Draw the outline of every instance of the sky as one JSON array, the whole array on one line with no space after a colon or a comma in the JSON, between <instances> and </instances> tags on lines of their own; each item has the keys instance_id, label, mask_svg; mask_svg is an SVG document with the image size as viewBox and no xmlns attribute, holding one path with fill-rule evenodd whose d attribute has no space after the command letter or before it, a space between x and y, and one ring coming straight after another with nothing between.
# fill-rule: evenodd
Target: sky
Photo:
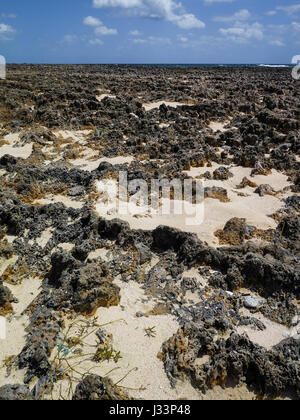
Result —
<instances>
[{"instance_id":1,"label":"sky","mask_svg":"<svg viewBox=\"0 0 300 420\"><path fill-rule=\"evenodd\" d=\"M300 54L300 2L292 0L56 0L1 0L0 9L0 53L11 63L179 63L229 63L284 64L291 63L292 57Z\"/></svg>"}]
</instances>

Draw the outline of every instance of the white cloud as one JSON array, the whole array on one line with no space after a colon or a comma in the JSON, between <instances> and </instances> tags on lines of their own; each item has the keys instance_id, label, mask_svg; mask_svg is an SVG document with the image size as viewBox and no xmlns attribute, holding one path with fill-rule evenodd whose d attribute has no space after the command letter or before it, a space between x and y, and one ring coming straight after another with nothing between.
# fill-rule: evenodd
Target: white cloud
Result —
<instances>
[{"instance_id":1,"label":"white cloud","mask_svg":"<svg viewBox=\"0 0 300 420\"><path fill-rule=\"evenodd\" d=\"M205 5L206 4L221 3L232 3L236 1L237 0L204 0Z\"/></svg>"},{"instance_id":2,"label":"white cloud","mask_svg":"<svg viewBox=\"0 0 300 420\"><path fill-rule=\"evenodd\" d=\"M99 8L119 7L123 8L140 7L143 1L139 0L93 0L94 7Z\"/></svg>"},{"instance_id":3,"label":"white cloud","mask_svg":"<svg viewBox=\"0 0 300 420\"><path fill-rule=\"evenodd\" d=\"M95 8L121 8L131 10L135 14L139 16L155 19L162 19L172 23L183 29L204 28L206 25L193 14L187 13L182 4L178 3L173 0L101 0L93 0L93 4Z\"/></svg>"},{"instance_id":4,"label":"white cloud","mask_svg":"<svg viewBox=\"0 0 300 420\"><path fill-rule=\"evenodd\" d=\"M94 46L97 45L104 45L104 42L101 40L97 38L95 39L91 39L89 40L89 44Z\"/></svg>"},{"instance_id":5,"label":"white cloud","mask_svg":"<svg viewBox=\"0 0 300 420\"><path fill-rule=\"evenodd\" d=\"M261 40L264 38L263 26L257 22L250 25L245 23L237 22L234 26L226 29L222 28L219 31L225 38L234 42L241 43L247 42L252 39Z\"/></svg>"},{"instance_id":6,"label":"white cloud","mask_svg":"<svg viewBox=\"0 0 300 420\"><path fill-rule=\"evenodd\" d=\"M294 31L299 32L300 30L300 23L298 22L292 22L292 25L291 23L293 30L296 30Z\"/></svg>"},{"instance_id":7,"label":"white cloud","mask_svg":"<svg viewBox=\"0 0 300 420\"><path fill-rule=\"evenodd\" d=\"M278 47L284 47L285 45L282 41L278 40L272 40L274 41L270 41L270 45Z\"/></svg>"},{"instance_id":8,"label":"white cloud","mask_svg":"<svg viewBox=\"0 0 300 420\"><path fill-rule=\"evenodd\" d=\"M84 18L83 22L84 24L95 28L95 34L98 35L108 36L109 35L117 35L118 33L118 31L116 29L108 28L103 24L101 20L97 18L92 16L87 16L89 17Z\"/></svg>"},{"instance_id":9,"label":"white cloud","mask_svg":"<svg viewBox=\"0 0 300 420\"><path fill-rule=\"evenodd\" d=\"M172 43L170 39L168 38L152 36L147 37L149 38L142 39L138 38L133 40L133 43L138 44L146 44L155 45L160 44L171 45Z\"/></svg>"},{"instance_id":10,"label":"white cloud","mask_svg":"<svg viewBox=\"0 0 300 420\"><path fill-rule=\"evenodd\" d=\"M78 41L78 37L77 35L67 34L66 34L61 41L61 43L66 44L70 44L74 43Z\"/></svg>"},{"instance_id":11,"label":"white cloud","mask_svg":"<svg viewBox=\"0 0 300 420\"><path fill-rule=\"evenodd\" d=\"M143 33L138 30L132 30L131 32L130 30L130 35L135 36L141 36L142 34Z\"/></svg>"},{"instance_id":12,"label":"white cloud","mask_svg":"<svg viewBox=\"0 0 300 420\"><path fill-rule=\"evenodd\" d=\"M178 38L178 41L185 44L189 42L189 38L184 36L178 35L177 40Z\"/></svg>"},{"instance_id":13,"label":"white cloud","mask_svg":"<svg viewBox=\"0 0 300 420\"><path fill-rule=\"evenodd\" d=\"M230 16L216 16L213 20L217 22L223 22L242 21L249 20L251 17L251 13L246 9L242 9Z\"/></svg>"},{"instance_id":14,"label":"white cloud","mask_svg":"<svg viewBox=\"0 0 300 420\"><path fill-rule=\"evenodd\" d=\"M188 30L194 28L199 28L201 29L205 27L205 24L196 17L195 15L191 14L185 14L178 16L175 15L169 19L171 22L175 24L182 29L186 29Z\"/></svg>"},{"instance_id":15,"label":"white cloud","mask_svg":"<svg viewBox=\"0 0 300 420\"><path fill-rule=\"evenodd\" d=\"M9 41L9 40L13 40L16 32L14 28L12 26L2 23L0 23L0 40Z\"/></svg>"},{"instance_id":16,"label":"white cloud","mask_svg":"<svg viewBox=\"0 0 300 420\"><path fill-rule=\"evenodd\" d=\"M266 12L266 15L269 16L273 16L277 14L277 11L276 10L273 10Z\"/></svg>"},{"instance_id":17,"label":"white cloud","mask_svg":"<svg viewBox=\"0 0 300 420\"><path fill-rule=\"evenodd\" d=\"M3 13L2 12L1 17L6 18L13 19L17 17L17 15L12 13L6 14L7 13Z\"/></svg>"},{"instance_id":18,"label":"white cloud","mask_svg":"<svg viewBox=\"0 0 300 420\"><path fill-rule=\"evenodd\" d=\"M85 25L97 27L97 26L101 26L102 24L102 22L97 18L90 16L89 16L85 18L83 22Z\"/></svg>"},{"instance_id":19,"label":"white cloud","mask_svg":"<svg viewBox=\"0 0 300 420\"><path fill-rule=\"evenodd\" d=\"M296 4L287 6L279 6L275 8L278 10L283 11L289 15L294 15L298 13L300 13L300 3Z\"/></svg>"},{"instance_id":20,"label":"white cloud","mask_svg":"<svg viewBox=\"0 0 300 420\"><path fill-rule=\"evenodd\" d=\"M116 29L108 28L107 27L103 25L95 28L95 34L98 35L108 36L109 35L117 35L118 33L118 31Z\"/></svg>"}]
</instances>

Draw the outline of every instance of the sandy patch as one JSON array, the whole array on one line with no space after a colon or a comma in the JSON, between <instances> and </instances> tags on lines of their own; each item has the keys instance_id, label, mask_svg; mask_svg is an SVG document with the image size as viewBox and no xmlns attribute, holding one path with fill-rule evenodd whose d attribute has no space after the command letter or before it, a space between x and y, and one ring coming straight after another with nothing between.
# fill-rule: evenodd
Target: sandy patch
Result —
<instances>
[{"instance_id":1,"label":"sandy patch","mask_svg":"<svg viewBox=\"0 0 300 420\"><path fill-rule=\"evenodd\" d=\"M184 272L182 275L182 280L186 278L188 278L195 279L197 284L196 290L194 292L191 290L187 290L185 294L184 299L188 304L195 304L199 303L199 294L198 292L203 288L208 285L208 281L201 276L197 268L193 268ZM201 364L207 363L206 362L206 361L202 359Z\"/></svg>"},{"instance_id":2,"label":"sandy patch","mask_svg":"<svg viewBox=\"0 0 300 420\"><path fill-rule=\"evenodd\" d=\"M160 124L159 125L159 126L161 129L168 128L172 125L169 123L162 123Z\"/></svg>"},{"instance_id":3,"label":"sandy patch","mask_svg":"<svg viewBox=\"0 0 300 420\"><path fill-rule=\"evenodd\" d=\"M150 207L136 204L132 202L127 212L123 212L114 202L110 207L106 201L107 197L102 198L102 195L96 205L96 210L100 216L104 217L111 220L117 217L129 223L131 229L153 230L160 225L164 225L188 231L197 231L197 221L195 221L195 215L198 214L198 220L204 217L203 211L204 209L203 202L195 206L192 206L182 200L176 200L172 201L168 199L162 199L159 209L155 215ZM183 214L176 214L173 205L181 209ZM171 214L165 209L171 209ZM194 227L191 223L195 223Z\"/></svg>"},{"instance_id":4,"label":"sandy patch","mask_svg":"<svg viewBox=\"0 0 300 420\"><path fill-rule=\"evenodd\" d=\"M91 371L102 376L107 376L117 383L128 374L126 378L119 383L130 396L136 399L146 399L177 400L182 398L187 399L201 399L201 394L194 389L189 383L178 383L177 389L172 389L165 372L163 364L157 357L163 343L168 339L178 330L179 326L175 318L169 315L142 317L136 317L137 311L147 312L154 308L155 301L147 297L141 287L135 281L125 284L116 279L115 283L121 288L121 301L120 306L107 309L101 307L96 314L100 325L112 323L104 327L107 333L113 336L112 342L113 348L121 353L122 358L117 363L111 362L103 362L99 364L90 361L74 362L77 371L85 372ZM92 345L96 343L94 333L85 339L85 343ZM58 398L59 388L62 384L67 391L67 384L58 383L55 388L54 397ZM151 338L146 334L145 329L154 327L155 333Z\"/></svg>"},{"instance_id":5,"label":"sandy patch","mask_svg":"<svg viewBox=\"0 0 300 420\"><path fill-rule=\"evenodd\" d=\"M30 321L27 316L22 313L38 295L41 282L39 279L33 278L25 279L22 284L13 286L11 285L6 285L11 290L13 294L19 301L19 303L13 305L14 314L7 318L6 327L6 340L0 340L0 386L4 384L10 384L23 383L24 379L24 371L18 370L17 371L13 370L10 376L7 377L5 368L3 368L3 364L4 360L12 356L18 355L21 351L25 344L25 336L26 334L25 329Z\"/></svg>"},{"instance_id":6,"label":"sandy patch","mask_svg":"<svg viewBox=\"0 0 300 420\"><path fill-rule=\"evenodd\" d=\"M282 194L280 198L269 195L262 197L254 193L254 189L249 187L240 190L236 188L245 176L250 177L251 168L236 167L229 170L233 173L233 177L226 181L204 180L204 187L224 187L227 191L230 202L223 203L215 199L204 199L204 205L200 203L192 207L194 212L190 213L191 207L185 201L174 200L175 205L185 210L181 214L177 214L173 211L170 213L163 211L163 205L172 206L171 201L163 198L159 213L154 215L150 209L142 205L132 204L129 211L125 212L120 211L119 207L116 203L108 204L110 197L101 196L96 206L99 215L110 220L117 217L129 223L132 229L152 230L160 225L164 225L180 229L184 231L197 234L200 240L207 242L210 246L218 246L220 241L213 235L218 229L222 229L228 220L234 217L245 218L248 224L253 225L260 229L267 229L276 228L277 224L270 216L283 206L281 199L287 197L290 193ZM250 179L258 184L269 184L276 190L280 190L290 185L285 175L273 170L271 175L265 176L255 176ZM212 172L220 165L214 164L212 168L195 168L185 173L191 177L196 178L208 170ZM246 196L238 195L242 191ZM195 215L190 218L189 214ZM195 218L196 212L198 216Z\"/></svg>"},{"instance_id":7,"label":"sandy patch","mask_svg":"<svg viewBox=\"0 0 300 420\"><path fill-rule=\"evenodd\" d=\"M36 205L42 206L52 204L58 203L62 203L67 207L69 207L77 209L81 208L84 206L84 202L80 201L72 200L68 197L61 195L49 195L43 199L35 200L33 204Z\"/></svg>"},{"instance_id":8,"label":"sandy patch","mask_svg":"<svg viewBox=\"0 0 300 420\"><path fill-rule=\"evenodd\" d=\"M75 246L73 243L61 243L56 246L56 247L52 249L51 254L52 254L58 251L63 250L67 252L71 252Z\"/></svg>"},{"instance_id":9,"label":"sandy patch","mask_svg":"<svg viewBox=\"0 0 300 420\"><path fill-rule=\"evenodd\" d=\"M72 139L75 143L79 143L83 145L87 144L86 143L86 137L93 131L89 130L61 130L52 133L57 137L61 137L66 140L67 139Z\"/></svg>"},{"instance_id":10,"label":"sandy patch","mask_svg":"<svg viewBox=\"0 0 300 420\"><path fill-rule=\"evenodd\" d=\"M0 258L0 276L5 272L8 267L15 264L18 259L18 257L16 256L14 256L8 259Z\"/></svg>"},{"instance_id":11,"label":"sandy patch","mask_svg":"<svg viewBox=\"0 0 300 420\"><path fill-rule=\"evenodd\" d=\"M120 156L111 158L105 157L94 160L90 157L80 158L75 160L71 160L69 161L72 165L89 172L91 172L95 170L99 167L100 163L107 162L113 165L120 165L129 164L134 161L134 157L128 156Z\"/></svg>"},{"instance_id":12,"label":"sandy patch","mask_svg":"<svg viewBox=\"0 0 300 420\"><path fill-rule=\"evenodd\" d=\"M12 235L7 235L4 237L4 241L5 240L10 244L11 244L19 237Z\"/></svg>"},{"instance_id":13,"label":"sandy patch","mask_svg":"<svg viewBox=\"0 0 300 420\"><path fill-rule=\"evenodd\" d=\"M256 394L248 390L246 386L232 387L228 387L224 389L219 386L217 386L212 390L208 390L204 396L203 395L203 400L227 401L229 400L236 401L253 400L257 400L257 398Z\"/></svg>"},{"instance_id":14,"label":"sandy patch","mask_svg":"<svg viewBox=\"0 0 300 420\"><path fill-rule=\"evenodd\" d=\"M20 136L21 135L17 133L13 133L3 137L4 140L10 144L5 144L2 146L0 146L0 158L5 155L7 154L13 156L17 158L21 158L25 159L29 158L32 153L33 149L33 145L32 143L24 145L25 146L21 147L18 144Z\"/></svg>"},{"instance_id":15,"label":"sandy patch","mask_svg":"<svg viewBox=\"0 0 300 420\"><path fill-rule=\"evenodd\" d=\"M269 350L273 347L281 342L287 338L288 334L293 336L293 329L289 329L285 326L272 321L264 317L262 314L258 313L253 315L251 312L246 309L242 309L241 311L243 315L251 317L256 318L263 322L267 329L261 331L251 328L251 326L243 326L237 327L237 332L240 334L246 333L253 342Z\"/></svg>"},{"instance_id":16,"label":"sandy patch","mask_svg":"<svg viewBox=\"0 0 300 420\"><path fill-rule=\"evenodd\" d=\"M181 103L177 102L161 101L157 101L159 102L148 103L142 104L146 112L151 111L151 110L159 108L160 106L164 104L169 107L176 108L180 106L193 106L193 104Z\"/></svg>"},{"instance_id":17,"label":"sandy patch","mask_svg":"<svg viewBox=\"0 0 300 420\"><path fill-rule=\"evenodd\" d=\"M89 253L88 258L92 260L92 259L96 259L100 258L102 260L106 262L109 262L113 260L113 257L110 250L103 248L99 249L98 249Z\"/></svg>"},{"instance_id":18,"label":"sandy patch","mask_svg":"<svg viewBox=\"0 0 300 420\"><path fill-rule=\"evenodd\" d=\"M227 131L225 127L229 124L230 121L227 121L223 123L219 122L210 122L209 127L213 132L219 132L217 131L223 132Z\"/></svg>"},{"instance_id":19,"label":"sandy patch","mask_svg":"<svg viewBox=\"0 0 300 420\"><path fill-rule=\"evenodd\" d=\"M47 244L49 240L50 240L52 236L53 230L52 228L49 228L42 232L41 236L35 239L33 239L28 242L30 244L28 245L33 245L35 243L41 247L44 248Z\"/></svg>"},{"instance_id":20,"label":"sandy patch","mask_svg":"<svg viewBox=\"0 0 300 420\"><path fill-rule=\"evenodd\" d=\"M229 170L234 176L227 181L205 180L204 187L221 187L227 190L230 202L224 203L214 199L206 199L204 203L204 221L201 226L193 230L201 240L208 242L209 245L218 246L218 241L214 234L216 230L223 228L227 221L234 217L245 218L248 224L253 225L260 229L272 229L276 228L277 224L270 216L277 211L284 205L281 200L290 194L284 194L280 198L268 195L262 197L254 193L255 189L248 187L237 191L236 186L240 184L243 178L246 177L258 185L263 184L269 184L277 191L291 185L288 181L288 177L275 170L270 175L266 176L258 175L250 178L251 168L234 167ZM191 171L186 171L187 175L196 178L208 171L212 173L219 165L214 163L212 168L192 168ZM248 195L245 197L239 196L240 191Z\"/></svg>"},{"instance_id":21,"label":"sandy patch","mask_svg":"<svg viewBox=\"0 0 300 420\"><path fill-rule=\"evenodd\" d=\"M97 100L100 102L104 100L106 98L116 99L116 96L114 95L108 94L110 93L103 93L103 94L96 96Z\"/></svg>"}]
</instances>

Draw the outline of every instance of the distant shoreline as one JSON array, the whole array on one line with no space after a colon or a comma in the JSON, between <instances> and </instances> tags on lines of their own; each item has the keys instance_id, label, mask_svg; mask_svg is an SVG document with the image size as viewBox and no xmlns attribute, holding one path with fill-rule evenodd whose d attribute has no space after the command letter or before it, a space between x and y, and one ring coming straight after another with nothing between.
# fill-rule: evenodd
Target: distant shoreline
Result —
<instances>
[{"instance_id":1,"label":"distant shoreline","mask_svg":"<svg viewBox=\"0 0 300 420\"><path fill-rule=\"evenodd\" d=\"M209 64L205 63L201 64L194 63L177 63L171 64L165 63L13 63L8 62L7 65L27 65L25 66L34 65L61 66L121 66L144 67L151 67L174 68L185 68L183 69L192 68L215 68L213 67L224 68L222 67L228 68L232 67L241 68L292 68L295 66L292 64L216 64Z\"/></svg>"}]
</instances>

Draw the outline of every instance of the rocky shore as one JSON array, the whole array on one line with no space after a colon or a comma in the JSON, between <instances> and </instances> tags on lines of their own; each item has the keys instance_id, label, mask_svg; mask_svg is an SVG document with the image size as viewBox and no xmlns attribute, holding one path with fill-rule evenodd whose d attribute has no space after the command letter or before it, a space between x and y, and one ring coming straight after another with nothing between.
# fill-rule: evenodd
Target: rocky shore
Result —
<instances>
[{"instance_id":1,"label":"rocky shore","mask_svg":"<svg viewBox=\"0 0 300 420\"><path fill-rule=\"evenodd\" d=\"M300 84L291 77L289 68L216 68L186 69L134 66L90 66L8 65L6 80L0 80L0 314L6 321L6 340L0 339L0 400L195 399L300 399L300 320L299 303L300 281L299 261L300 239ZM126 172L129 180L144 180L150 188L152 179L202 180L204 187L204 221L196 226L187 226L180 217L121 215L114 211L104 215L100 206L99 182L118 180L119 172Z\"/></svg>"}]
</instances>

